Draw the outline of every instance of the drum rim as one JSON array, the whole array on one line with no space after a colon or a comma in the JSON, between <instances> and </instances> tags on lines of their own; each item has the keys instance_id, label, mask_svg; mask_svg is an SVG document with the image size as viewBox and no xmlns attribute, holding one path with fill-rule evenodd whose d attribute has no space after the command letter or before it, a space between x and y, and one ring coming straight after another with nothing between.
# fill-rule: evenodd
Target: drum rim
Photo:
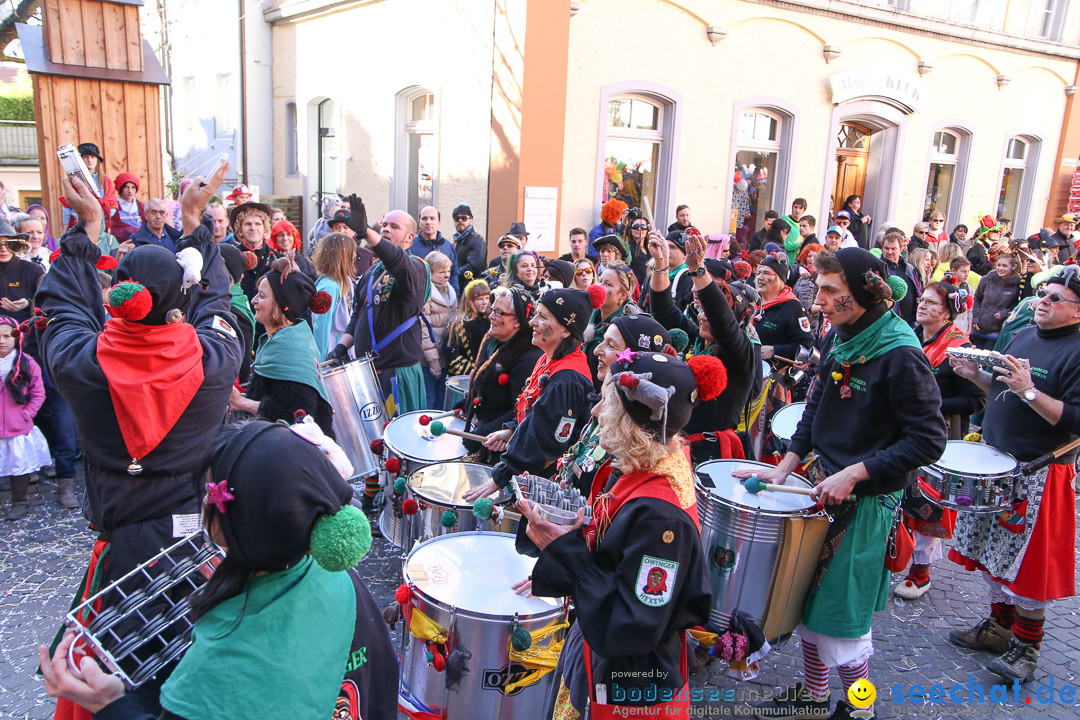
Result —
<instances>
[{"instance_id":1,"label":"drum rim","mask_svg":"<svg viewBox=\"0 0 1080 720\"><path fill-rule=\"evenodd\" d=\"M383 431L383 440L385 445L394 455L415 463L419 463L423 466L442 463L459 461L469 453L462 447L463 452L454 458L444 459L436 459L416 457L398 449L391 440L386 431L394 421L412 415L437 414L443 411L431 410L419 410L397 415L388 422Z\"/></svg>"},{"instance_id":2,"label":"drum rim","mask_svg":"<svg viewBox=\"0 0 1080 720\"><path fill-rule=\"evenodd\" d=\"M774 413L770 423L770 430L774 436L776 436L786 441L790 441L792 438L795 430L797 430L798 422L801 421L802 413L800 413L799 420L795 422L795 427L791 436L777 435L774 429L776 420L782 414L790 408L797 406L801 406L804 414L807 404L806 402L797 402L795 403L790 403L782 407ZM794 413L786 413L790 414Z\"/></svg>"},{"instance_id":3,"label":"drum rim","mask_svg":"<svg viewBox=\"0 0 1080 720\"><path fill-rule=\"evenodd\" d=\"M1004 477L1016 475L1019 467L1019 461L1011 454L985 443L962 440L948 440L946 444L946 449L950 446L972 446L989 449L1006 457L1012 460L1014 464L1012 469L1008 471L997 473L991 473L969 474L962 471L945 468L951 474L976 477ZM938 460L926 467L933 468L944 467L939 465L941 459L940 456ZM944 457L944 450L941 457Z\"/></svg>"},{"instance_id":4,"label":"drum rim","mask_svg":"<svg viewBox=\"0 0 1080 720\"><path fill-rule=\"evenodd\" d=\"M347 363L337 365L333 365L319 368L320 377L325 377L340 372L344 372L356 365L363 364L373 364L373 359L370 355L365 357L352 360Z\"/></svg>"},{"instance_id":5,"label":"drum rim","mask_svg":"<svg viewBox=\"0 0 1080 720\"><path fill-rule=\"evenodd\" d=\"M811 517L824 514L824 509L813 510L813 506L792 511L783 511L770 509L756 508L740 505L729 499L718 496L698 480L698 472L700 468L713 463L731 463L748 464L768 468L776 467L771 465L757 461L733 459L721 459L704 462L694 468L695 482L695 488L704 495L706 499L715 499L717 503L727 508L756 515L784 518ZM806 482L809 486L814 487L813 483L803 475L796 473L789 473Z\"/></svg>"},{"instance_id":6,"label":"drum rim","mask_svg":"<svg viewBox=\"0 0 1080 720\"><path fill-rule=\"evenodd\" d=\"M446 461L438 461L418 468L412 471L406 479L406 485L409 492L421 499L427 504L440 509L469 510L473 507L473 503L466 503L461 505L444 503L440 501L431 499L413 486L412 478L418 473L436 465L464 465L492 469L492 466L474 462ZM497 507L505 507L513 501L508 495L507 499L502 501L491 500Z\"/></svg>"},{"instance_id":7,"label":"drum rim","mask_svg":"<svg viewBox=\"0 0 1080 720\"><path fill-rule=\"evenodd\" d=\"M551 619L567 612L569 607L565 602L541 613L525 614L495 615L453 606L435 598L414 583L407 574L410 560L419 549L429 544L474 535L504 537L514 541L516 536L509 533L476 531L454 533L435 537L414 546L405 557L402 564L402 579L412 592L420 596L426 603L433 605L457 618L464 617L468 619L501 623L515 620L526 621Z\"/></svg>"},{"instance_id":8,"label":"drum rim","mask_svg":"<svg viewBox=\"0 0 1080 720\"><path fill-rule=\"evenodd\" d=\"M919 491L925 499L939 506L961 512L975 514L982 514L999 513L1004 511L1011 507L1011 500L1006 501L1004 504L992 506L988 505L973 505L963 506L950 500L940 499L936 500L929 496L922 487L918 487Z\"/></svg>"}]
</instances>

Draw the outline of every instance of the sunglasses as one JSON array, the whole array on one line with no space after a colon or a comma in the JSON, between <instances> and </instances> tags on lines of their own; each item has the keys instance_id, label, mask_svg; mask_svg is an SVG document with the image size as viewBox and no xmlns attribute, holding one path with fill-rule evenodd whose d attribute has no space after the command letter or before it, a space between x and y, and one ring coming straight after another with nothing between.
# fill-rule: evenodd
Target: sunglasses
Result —
<instances>
[{"instance_id":1,"label":"sunglasses","mask_svg":"<svg viewBox=\"0 0 1080 720\"><path fill-rule=\"evenodd\" d=\"M459 215L457 216L453 216L453 220L456 221L464 221L470 218L468 217L470 216L463 215Z\"/></svg>"},{"instance_id":2,"label":"sunglasses","mask_svg":"<svg viewBox=\"0 0 1080 720\"><path fill-rule=\"evenodd\" d=\"M1057 304L1061 302L1068 302L1078 304L1080 304L1080 301L1070 300L1055 292L1050 292L1044 289L1040 289L1035 293L1039 299L1048 299L1053 304Z\"/></svg>"},{"instance_id":3,"label":"sunglasses","mask_svg":"<svg viewBox=\"0 0 1080 720\"><path fill-rule=\"evenodd\" d=\"M28 242L19 238L0 238L0 244L8 248L13 253L17 254L27 251L30 247Z\"/></svg>"},{"instance_id":4,"label":"sunglasses","mask_svg":"<svg viewBox=\"0 0 1080 720\"><path fill-rule=\"evenodd\" d=\"M648 229L648 225L646 224L635 224L630 227L635 230L644 230Z\"/></svg>"},{"instance_id":5,"label":"sunglasses","mask_svg":"<svg viewBox=\"0 0 1080 720\"><path fill-rule=\"evenodd\" d=\"M922 236L923 235L927 235L929 231L927 230L916 230L914 234Z\"/></svg>"},{"instance_id":6,"label":"sunglasses","mask_svg":"<svg viewBox=\"0 0 1080 720\"><path fill-rule=\"evenodd\" d=\"M594 270L590 268L580 268L576 269L574 274L577 276L588 274L594 274Z\"/></svg>"}]
</instances>

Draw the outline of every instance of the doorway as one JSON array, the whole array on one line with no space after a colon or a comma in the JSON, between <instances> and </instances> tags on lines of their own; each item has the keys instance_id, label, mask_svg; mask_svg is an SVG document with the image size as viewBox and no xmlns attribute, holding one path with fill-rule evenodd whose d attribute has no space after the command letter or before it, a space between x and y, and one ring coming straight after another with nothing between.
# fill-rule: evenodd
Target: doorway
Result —
<instances>
[{"instance_id":1,"label":"doorway","mask_svg":"<svg viewBox=\"0 0 1080 720\"><path fill-rule=\"evenodd\" d=\"M836 162L837 166L832 206L833 214L841 209L846 198L851 195L864 196L870 160L873 132L870 128L852 123L841 123L837 136Z\"/></svg>"}]
</instances>

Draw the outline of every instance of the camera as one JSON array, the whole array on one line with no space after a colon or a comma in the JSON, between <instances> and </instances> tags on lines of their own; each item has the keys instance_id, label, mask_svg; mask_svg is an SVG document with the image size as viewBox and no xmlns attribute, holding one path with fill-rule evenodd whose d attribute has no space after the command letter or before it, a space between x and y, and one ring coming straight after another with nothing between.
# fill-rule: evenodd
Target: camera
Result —
<instances>
[{"instance_id":1,"label":"camera","mask_svg":"<svg viewBox=\"0 0 1080 720\"><path fill-rule=\"evenodd\" d=\"M627 218L632 221L643 218L642 211L639 207L630 207L627 212Z\"/></svg>"}]
</instances>

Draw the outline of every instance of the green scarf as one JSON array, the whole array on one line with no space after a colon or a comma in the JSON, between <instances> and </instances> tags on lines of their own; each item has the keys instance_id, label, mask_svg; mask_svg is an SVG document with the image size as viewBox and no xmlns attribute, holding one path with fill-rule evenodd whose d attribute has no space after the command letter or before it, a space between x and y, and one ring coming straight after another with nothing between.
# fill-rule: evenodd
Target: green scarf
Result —
<instances>
[{"instance_id":1,"label":"green scarf","mask_svg":"<svg viewBox=\"0 0 1080 720\"><path fill-rule=\"evenodd\" d=\"M246 318L250 322L253 329L255 325L254 315L249 302L241 287L240 283L236 283L231 286L231 307L236 315Z\"/></svg>"},{"instance_id":2,"label":"green scarf","mask_svg":"<svg viewBox=\"0 0 1080 720\"><path fill-rule=\"evenodd\" d=\"M254 577L242 593L221 602L195 623L192 634L193 642L160 693L161 705L172 713L191 720L215 720L219 718L288 718L292 720L326 720L331 717L345 672L356 621L356 595L348 573L329 573L307 556L291 569Z\"/></svg>"},{"instance_id":3,"label":"green scarf","mask_svg":"<svg viewBox=\"0 0 1080 720\"><path fill-rule=\"evenodd\" d=\"M602 342L604 334L613 321L624 314L625 304L614 311L611 315L606 318L601 318L602 309L593 310L591 314L589 323L595 328L594 339L596 344Z\"/></svg>"},{"instance_id":4,"label":"green scarf","mask_svg":"<svg viewBox=\"0 0 1080 720\"><path fill-rule=\"evenodd\" d=\"M686 265L685 262L674 268L669 268L669 280L673 282L676 275L682 270L686 269Z\"/></svg>"},{"instance_id":5,"label":"green scarf","mask_svg":"<svg viewBox=\"0 0 1080 720\"><path fill-rule=\"evenodd\" d=\"M907 346L921 350L921 344L912 329L897 314L887 310L882 316L857 335L845 342L838 342L838 335L830 352L841 365L863 364L878 357L895 348Z\"/></svg>"},{"instance_id":6,"label":"green scarf","mask_svg":"<svg viewBox=\"0 0 1080 720\"><path fill-rule=\"evenodd\" d=\"M318 358L320 357L314 337L306 322L301 321L278 330L271 336L263 336L255 356L253 370L263 378L297 382L313 387L325 401L330 402L318 372Z\"/></svg>"}]
</instances>

